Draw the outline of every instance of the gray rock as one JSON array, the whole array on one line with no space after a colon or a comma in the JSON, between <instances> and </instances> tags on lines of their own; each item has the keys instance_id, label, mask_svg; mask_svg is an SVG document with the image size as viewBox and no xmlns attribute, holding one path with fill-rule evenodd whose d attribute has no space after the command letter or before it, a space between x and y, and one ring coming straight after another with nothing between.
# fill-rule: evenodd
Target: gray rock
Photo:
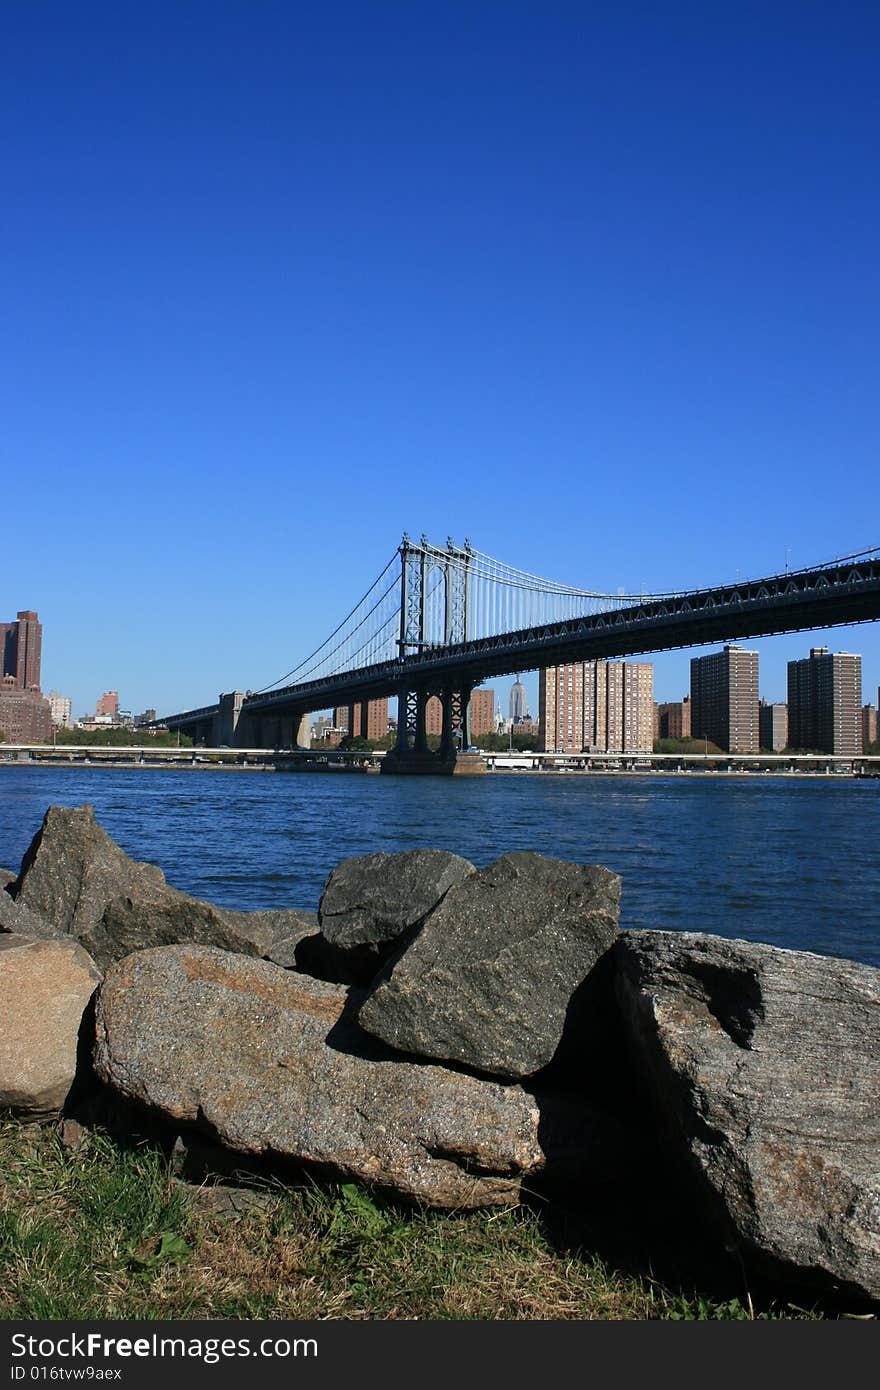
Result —
<instances>
[{"instance_id":1,"label":"gray rock","mask_svg":"<svg viewBox=\"0 0 880 1390\"><path fill-rule=\"evenodd\" d=\"M60 1111L69 1093L76 1073L78 1038L84 1011L101 977L87 953L70 939L59 941L35 941L11 933L0 936L0 996L3 1008L3 1027L0 1031L0 1108L8 1108L24 1119L43 1119Z\"/></svg>"},{"instance_id":2,"label":"gray rock","mask_svg":"<svg viewBox=\"0 0 880 1390\"><path fill-rule=\"evenodd\" d=\"M443 1207L468 1208L516 1201L523 1177L540 1169L545 1161L538 1139L539 1114L535 1099L522 1090L435 1067L395 1060L384 1047L365 1037L347 1015L345 990L262 962L197 945L141 951L120 962L108 974L97 1000L95 1065L99 1076L119 1092L161 1112L172 1120L200 1125L238 1153L282 1156Z\"/></svg>"},{"instance_id":3,"label":"gray rock","mask_svg":"<svg viewBox=\"0 0 880 1390\"><path fill-rule=\"evenodd\" d=\"M4 868L0 868L0 890L5 890L9 884L14 883L18 875L10 870Z\"/></svg>"},{"instance_id":4,"label":"gray rock","mask_svg":"<svg viewBox=\"0 0 880 1390\"><path fill-rule=\"evenodd\" d=\"M43 918L56 935L69 935L81 942L102 969L133 951L156 945L193 941L260 957L307 927L296 910L246 913L217 908L170 887L158 867L130 859L96 821L91 805L78 808L50 807L39 831L24 858L21 873L14 887L15 905Z\"/></svg>"},{"instance_id":5,"label":"gray rock","mask_svg":"<svg viewBox=\"0 0 880 1390\"><path fill-rule=\"evenodd\" d=\"M328 877L319 906L319 924L326 939L335 947L348 948L367 946L376 947L394 941L425 918L436 906L451 887L475 873L475 867L468 861L450 852L428 849L419 849L395 854L381 853L352 857L342 862Z\"/></svg>"},{"instance_id":6,"label":"gray rock","mask_svg":"<svg viewBox=\"0 0 880 1390\"><path fill-rule=\"evenodd\" d=\"M531 853L511 853L452 887L410 944L384 972L359 1011L360 1026L393 1047L427 1057L459 1062L479 1070L514 1079L531 1075L551 1061L561 1041L575 993L616 938L621 879L603 867L572 864Z\"/></svg>"},{"instance_id":7,"label":"gray rock","mask_svg":"<svg viewBox=\"0 0 880 1390\"><path fill-rule=\"evenodd\" d=\"M270 935L261 953L262 957L284 968L299 969L297 951L303 941L317 934L317 914L295 909L285 909L248 913L231 913L226 910L225 915L240 923L243 930L251 934L259 925L268 928Z\"/></svg>"},{"instance_id":8,"label":"gray rock","mask_svg":"<svg viewBox=\"0 0 880 1390\"><path fill-rule=\"evenodd\" d=\"M693 1173L711 1215L743 1253L779 1273L849 1293L880 1299L880 971L841 960L704 935L642 931L624 933L616 949L619 999L629 1027L636 1066L646 1078L673 1151Z\"/></svg>"},{"instance_id":9,"label":"gray rock","mask_svg":"<svg viewBox=\"0 0 880 1390\"><path fill-rule=\"evenodd\" d=\"M39 913L33 911L23 903L15 900L4 890L0 888L0 931L19 934L32 939L65 939L65 934Z\"/></svg>"}]
</instances>

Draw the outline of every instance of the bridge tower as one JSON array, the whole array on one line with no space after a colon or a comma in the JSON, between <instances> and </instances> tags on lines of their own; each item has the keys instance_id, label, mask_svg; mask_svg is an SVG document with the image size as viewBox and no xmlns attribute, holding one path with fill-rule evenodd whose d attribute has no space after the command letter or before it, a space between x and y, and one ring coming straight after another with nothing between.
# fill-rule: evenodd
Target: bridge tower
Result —
<instances>
[{"instance_id":1,"label":"bridge tower","mask_svg":"<svg viewBox=\"0 0 880 1390\"><path fill-rule=\"evenodd\" d=\"M469 568L473 551L468 539L460 548L449 537L445 550L431 545L424 533L418 543L413 543L405 532L399 550L401 565L400 629L397 645L401 659L427 655L441 643L426 636L426 614L429 603L442 606L438 623L436 611L430 630L441 635L444 648L467 641L468 631ZM472 687L459 683L439 682L436 676L420 682L415 671L398 687L398 720L396 745L383 760L383 772L452 772L459 754L468 748L470 740L468 713ZM442 706L442 731L439 751L432 751L427 742L426 719L428 700L436 695Z\"/></svg>"}]
</instances>

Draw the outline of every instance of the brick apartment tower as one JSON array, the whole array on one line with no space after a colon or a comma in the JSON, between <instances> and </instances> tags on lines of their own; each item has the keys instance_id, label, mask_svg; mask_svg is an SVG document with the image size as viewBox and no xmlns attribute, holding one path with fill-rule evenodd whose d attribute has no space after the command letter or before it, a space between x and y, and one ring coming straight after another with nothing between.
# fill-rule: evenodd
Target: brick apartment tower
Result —
<instances>
[{"instance_id":1,"label":"brick apartment tower","mask_svg":"<svg viewBox=\"0 0 880 1390\"><path fill-rule=\"evenodd\" d=\"M760 749L758 679L758 653L732 644L725 646L721 652L691 659L691 685L690 692L692 737L707 739L725 751L735 753L758 753Z\"/></svg>"},{"instance_id":2,"label":"brick apartment tower","mask_svg":"<svg viewBox=\"0 0 880 1390\"><path fill-rule=\"evenodd\" d=\"M469 717L470 736L474 738L495 732L495 691L490 688L486 689L480 688L472 691L470 700Z\"/></svg>"},{"instance_id":3,"label":"brick apartment tower","mask_svg":"<svg viewBox=\"0 0 880 1390\"><path fill-rule=\"evenodd\" d=\"M600 661L571 663L542 670L539 677L539 715L542 747L545 751L652 752L654 730L653 665L649 663Z\"/></svg>"},{"instance_id":4,"label":"brick apartment tower","mask_svg":"<svg viewBox=\"0 0 880 1390\"><path fill-rule=\"evenodd\" d=\"M584 675L585 667L583 663L568 663L543 669L539 672L539 717L541 747L546 751L579 752L584 751Z\"/></svg>"},{"instance_id":5,"label":"brick apartment tower","mask_svg":"<svg viewBox=\"0 0 880 1390\"><path fill-rule=\"evenodd\" d=\"M42 627L35 611L19 611L15 622L0 625L0 638L2 642L2 676L13 678L15 688L22 690L41 688L41 661Z\"/></svg>"},{"instance_id":6,"label":"brick apartment tower","mask_svg":"<svg viewBox=\"0 0 880 1390\"><path fill-rule=\"evenodd\" d=\"M840 756L854 756L862 754L861 655L849 653L830 653L827 648L811 648L810 657L788 662L789 745L793 748L810 749Z\"/></svg>"},{"instance_id":7,"label":"brick apartment tower","mask_svg":"<svg viewBox=\"0 0 880 1390\"><path fill-rule=\"evenodd\" d=\"M388 732L388 698L367 701L366 729L361 728L364 722L362 714L363 706L361 702L350 706L337 707L334 711L334 726L355 737L362 737L374 741L384 739ZM351 721L352 727L348 728Z\"/></svg>"}]
</instances>

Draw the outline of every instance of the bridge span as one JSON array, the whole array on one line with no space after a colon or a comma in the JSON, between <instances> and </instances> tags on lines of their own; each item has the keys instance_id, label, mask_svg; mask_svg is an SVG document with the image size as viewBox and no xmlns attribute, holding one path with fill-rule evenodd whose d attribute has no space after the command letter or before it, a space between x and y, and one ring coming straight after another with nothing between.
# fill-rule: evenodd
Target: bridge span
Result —
<instances>
[{"instance_id":1,"label":"bridge span","mask_svg":"<svg viewBox=\"0 0 880 1390\"><path fill-rule=\"evenodd\" d=\"M398 743L382 769L444 772L453 768L457 750L469 745L468 704L472 690L490 677L570 662L638 655L719 642L872 621L880 617L880 554L871 550L827 564L699 590L639 596L602 594L543 580L490 559L469 546L433 547L424 536L416 545L405 536L395 559L322 647L271 687L245 695L238 691L220 696L219 703L171 715L158 722L207 743L259 747L292 747L308 745L308 716L315 711L396 695L398 702ZM439 754L429 753L425 727L426 702L433 694L442 701L443 729Z\"/></svg>"}]
</instances>

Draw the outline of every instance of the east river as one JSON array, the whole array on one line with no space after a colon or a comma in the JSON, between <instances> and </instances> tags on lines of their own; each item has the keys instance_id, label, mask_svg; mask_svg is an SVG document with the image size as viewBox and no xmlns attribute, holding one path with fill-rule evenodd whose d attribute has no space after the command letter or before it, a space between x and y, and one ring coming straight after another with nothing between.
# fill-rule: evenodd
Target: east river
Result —
<instances>
[{"instance_id":1,"label":"east river","mask_svg":"<svg viewBox=\"0 0 880 1390\"><path fill-rule=\"evenodd\" d=\"M838 776L494 775L472 779L405 778L347 774L286 774L235 771L71 768L0 766L0 866L16 869L49 804L93 804L99 821L131 856L159 864L174 887L224 906L246 909L283 905L315 910L329 870L345 856L426 846L454 850L481 867L506 851L527 849L573 861L605 864L623 876L621 926L710 932L850 958L880 967L880 780L855 780Z\"/></svg>"}]
</instances>

